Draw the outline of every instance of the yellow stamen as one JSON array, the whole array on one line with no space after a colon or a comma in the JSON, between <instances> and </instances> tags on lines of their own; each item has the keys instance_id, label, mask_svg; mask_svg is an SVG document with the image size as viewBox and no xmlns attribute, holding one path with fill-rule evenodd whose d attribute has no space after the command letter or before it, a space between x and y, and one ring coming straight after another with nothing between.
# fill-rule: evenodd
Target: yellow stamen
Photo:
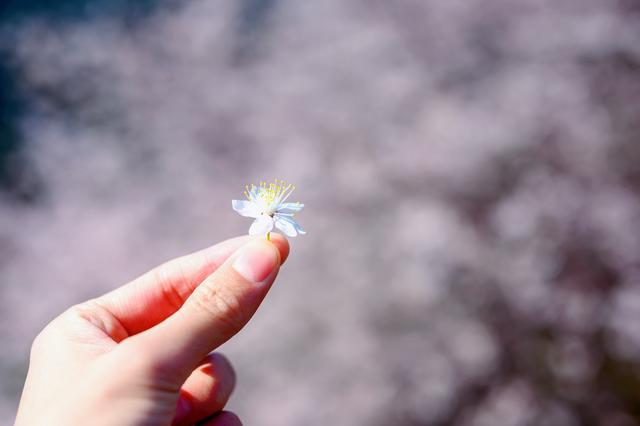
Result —
<instances>
[{"instance_id":1,"label":"yellow stamen","mask_svg":"<svg viewBox=\"0 0 640 426\"><path fill-rule=\"evenodd\" d=\"M269 182L269 183L262 181L259 186L259 196L266 204L270 204L280 198L288 192L292 191L296 187L290 184L287 184L282 180L276 178L273 182ZM247 184L246 188L246 195L248 192L249 196L254 188L253 184L250 189Z\"/></svg>"}]
</instances>

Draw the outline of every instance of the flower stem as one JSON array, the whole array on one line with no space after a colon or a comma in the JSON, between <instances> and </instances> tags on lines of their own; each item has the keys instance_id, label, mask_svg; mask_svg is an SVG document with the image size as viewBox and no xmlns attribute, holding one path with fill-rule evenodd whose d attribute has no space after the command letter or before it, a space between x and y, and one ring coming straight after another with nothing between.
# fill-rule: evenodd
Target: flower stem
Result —
<instances>
[{"instance_id":1,"label":"flower stem","mask_svg":"<svg viewBox=\"0 0 640 426\"><path fill-rule=\"evenodd\" d=\"M267 241L270 241L270 232L268 232L266 236Z\"/></svg>"}]
</instances>

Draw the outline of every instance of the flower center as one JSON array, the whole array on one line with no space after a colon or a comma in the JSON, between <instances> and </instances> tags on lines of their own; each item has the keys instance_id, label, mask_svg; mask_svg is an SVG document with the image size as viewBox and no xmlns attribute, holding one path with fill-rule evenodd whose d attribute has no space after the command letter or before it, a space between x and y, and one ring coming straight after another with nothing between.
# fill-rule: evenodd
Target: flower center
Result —
<instances>
[{"instance_id":1,"label":"flower center","mask_svg":"<svg viewBox=\"0 0 640 426\"><path fill-rule=\"evenodd\" d=\"M258 201L264 208L263 213L273 217L278 206L281 203L292 193L295 188L294 185L285 183L283 180L274 179L273 183L261 182L259 186L251 185L252 186L246 185L245 196L251 201Z\"/></svg>"}]
</instances>

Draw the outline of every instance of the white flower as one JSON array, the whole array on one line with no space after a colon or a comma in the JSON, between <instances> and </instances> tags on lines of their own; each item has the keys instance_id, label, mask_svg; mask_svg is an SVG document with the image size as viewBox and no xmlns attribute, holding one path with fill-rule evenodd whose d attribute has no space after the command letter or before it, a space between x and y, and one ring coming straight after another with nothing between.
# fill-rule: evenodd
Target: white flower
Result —
<instances>
[{"instance_id":1,"label":"white flower","mask_svg":"<svg viewBox=\"0 0 640 426\"><path fill-rule=\"evenodd\" d=\"M269 233L273 230L274 226L290 237L306 233L302 228L293 218L294 214L302 209L305 205L298 202L285 202L296 187L277 180L273 183L268 184L263 182L258 186L254 185L246 186L245 196L248 200L232 200L232 208L242 216L255 218L249 230L249 235L266 235L269 239Z\"/></svg>"}]
</instances>

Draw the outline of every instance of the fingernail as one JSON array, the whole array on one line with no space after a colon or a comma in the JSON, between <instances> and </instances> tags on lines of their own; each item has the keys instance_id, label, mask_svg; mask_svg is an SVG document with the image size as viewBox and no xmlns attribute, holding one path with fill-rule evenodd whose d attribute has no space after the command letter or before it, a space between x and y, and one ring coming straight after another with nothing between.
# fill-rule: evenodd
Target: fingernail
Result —
<instances>
[{"instance_id":1,"label":"fingernail","mask_svg":"<svg viewBox=\"0 0 640 426\"><path fill-rule=\"evenodd\" d=\"M173 425L178 424L187 417L191 410L191 405L189 401L185 397L181 396L178 401L174 418Z\"/></svg>"},{"instance_id":2,"label":"fingernail","mask_svg":"<svg viewBox=\"0 0 640 426\"><path fill-rule=\"evenodd\" d=\"M275 267L278 260L277 254L275 249L272 245L265 242L252 242L243 248L232 265L235 270L249 281L259 283L265 280L271 273Z\"/></svg>"}]
</instances>

